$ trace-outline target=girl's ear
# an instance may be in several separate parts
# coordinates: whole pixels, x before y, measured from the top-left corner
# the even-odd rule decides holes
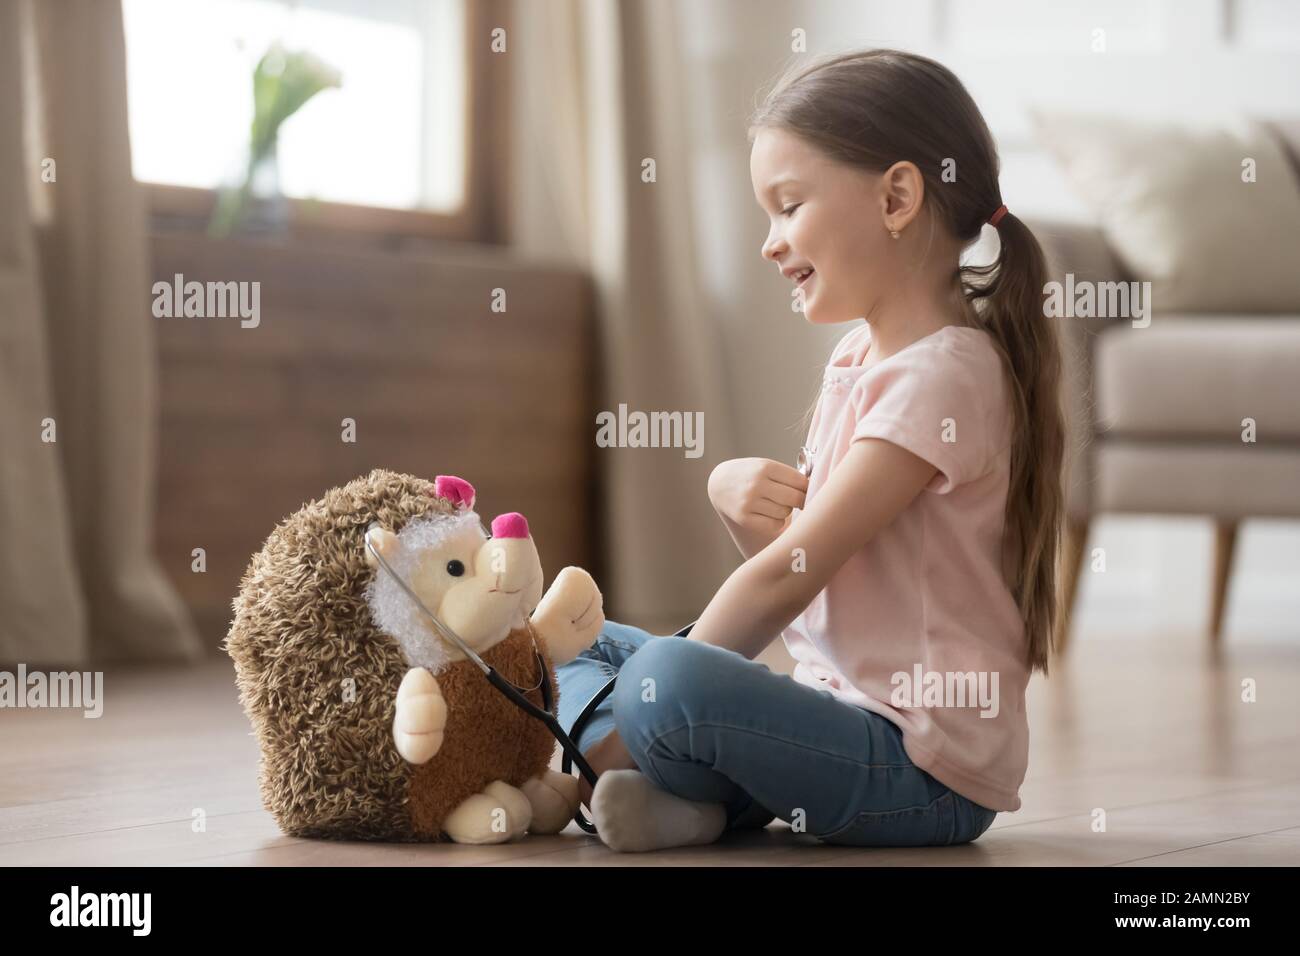
[[[925,189],[924,178],[916,165],[910,161],[899,161],[888,168],[881,176],[881,200],[884,225],[888,230],[900,232],[918,216],[923,202]]]

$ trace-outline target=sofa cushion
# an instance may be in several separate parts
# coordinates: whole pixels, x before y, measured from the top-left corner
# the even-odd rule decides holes
[[[1076,279],[1094,282],[1111,281],[1131,281],[1134,277],[1127,272],[1110,247],[1101,227],[1093,223],[1072,222],[1057,220],[1032,218],[1025,221],[1042,247],[1050,278],[1062,282],[1066,273],[1072,273]]]
[[[1137,281],[1151,281],[1151,306],[1156,314],[1225,312],[1300,313],[1300,191],[1278,132],[1257,122],[1239,120],[1195,126],[1035,109],[1030,111],[1040,140],[1059,161],[1076,192],[1093,208],[1112,248]],[[1243,162],[1254,160],[1255,181],[1243,182]]]
[[[1289,518],[1300,517],[1300,448],[1293,446],[1232,445],[1215,443],[1173,443],[1116,439],[1103,442],[1097,451],[1094,509],[1099,512],[1118,512],[1211,515],[1224,518],[1275,517]]]
[[[1300,316],[1260,318],[1235,315],[1166,320],[1158,318],[1147,328],[1133,328],[1120,323],[1096,337],[1094,383],[1098,428],[1111,436],[1210,438],[1242,444],[1243,419],[1254,419],[1257,445],[1300,440],[1300,392],[1296,389],[1300,366]]]

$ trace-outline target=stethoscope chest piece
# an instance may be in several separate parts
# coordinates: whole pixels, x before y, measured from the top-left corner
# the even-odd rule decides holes
[[[807,446],[802,446],[799,450],[796,463],[797,470],[806,478],[810,477],[813,466],[813,457],[814,451],[810,450]]]

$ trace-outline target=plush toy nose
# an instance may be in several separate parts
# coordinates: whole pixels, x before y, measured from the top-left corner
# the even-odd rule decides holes
[[[494,538],[526,538],[530,535],[527,520],[522,514],[513,512],[500,515],[494,518],[491,525],[491,533]]]

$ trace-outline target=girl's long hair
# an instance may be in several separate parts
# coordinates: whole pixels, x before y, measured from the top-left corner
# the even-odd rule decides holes
[[[880,174],[899,161],[913,161],[925,179],[924,203],[965,247],[979,238],[984,222],[1000,207],[999,162],[992,135],[971,96],[951,70],[930,59],[903,51],[876,49],[815,59],[780,78],[750,118],[750,140],[763,127],[779,128],[801,137],[836,161]],[[988,333],[1000,352],[1010,386],[1014,421],[1004,531],[1004,572],[1025,624],[1028,667],[1046,672],[1061,618],[1057,576],[1064,502],[1062,467],[1065,439],[1060,397],[1061,358],[1056,328],[1042,307],[1047,268],[1038,240],[1020,219],[1008,211],[997,225],[1001,246],[994,263],[954,268],[953,293],[966,303],[969,321]],[[956,178],[946,183],[942,175],[951,168]]]

